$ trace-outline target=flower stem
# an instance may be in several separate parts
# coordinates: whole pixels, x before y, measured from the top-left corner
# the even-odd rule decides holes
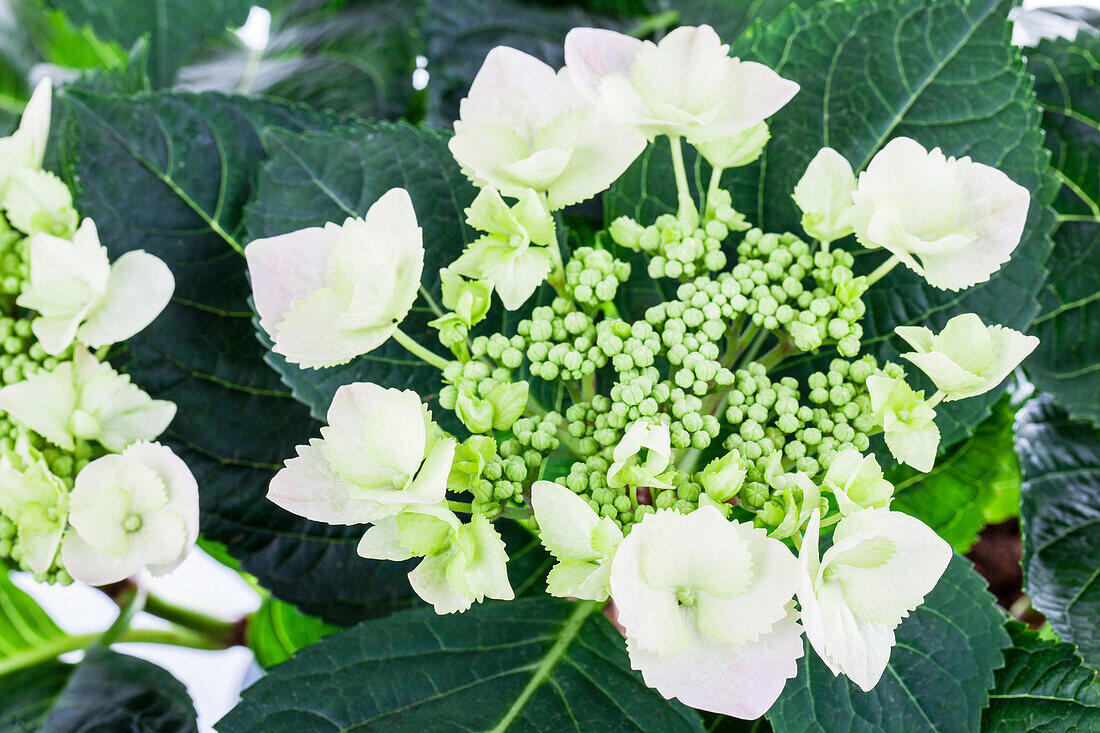
[[[712,201],[714,197],[720,189],[721,183],[721,178],[725,168],[715,167],[712,171],[707,193],[705,203],[705,210],[711,210]]]
[[[679,22],[680,18],[679,12],[674,10],[670,10],[650,16],[641,20],[638,25],[629,31],[629,35],[635,38],[644,38],[655,32],[662,31]]]
[[[868,287],[878,281],[893,269],[900,261],[896,255],[893,255],[867,276],[867,285]]]
[[[426,363],[443,371],[447,366],[449,361],[420,345],[398,328],[396,328],[393,335],[396,341],[408,351]]]
[[[669,136],[671,154],[678,194],[678,217],[681,223],[695,225],[698,221],[698,211],[692,198],[687,178],[680,136]]]
[[[233,644],[240,635],[240,624],[205,614],[199,611],[174,604],[150,593],[145,604],[145,612],[179,626],[199,633],[211,639],[223,642],[228,646]]]
[[[938,390],[933,396],[928,399],[926,403],[929,407],[935,407],[943,400],[946,395],[942,390]]]
[[[96,640],[97,644],[107,647],[113,643],[128,630],[133,619],[147,605],[148,592],[144,587],[134,584],[125,589],[122,595],[114,600],[119,603],[119,614],[109,628]]]
[[[16,652],[0,659],[0,676],[18,670],[33,667],[53,659],[63,654],[83,649],[103,639],[103,634],[92,633],[79,635],[67,635],[30,649]],[[219,650],[227,647],[203,635],[183,628],[174,627],[167,629],[126,629],[111,643],[153,643],[205,650]]]

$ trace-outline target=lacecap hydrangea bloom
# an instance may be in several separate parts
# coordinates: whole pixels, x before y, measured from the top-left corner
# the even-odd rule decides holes
[[[735,60],[711,27],[675,28],[656,44],[598,29],[575,29],[565,39],[565,68],[556,70],[512,48],[491,50],[462,107],[449,150],[478,191],[465,222],[481,234],[442,269],[437,299],[434,273],[422,284],[445,357],[396,330],[419,286],[395,254],[372,262],[369,282],[405,282],[402,309],[383,304],[373,341],[391,334],[438,373],[439,382],[420,394],[360,382],[337,389],[321,437],[302,447],[270,484],[270,500],[311,520],[365,526],[358,553],[373,560],[420,560],[408,577],[413,590],[439,613],[461,612],[484,600],[513,598],[500,522],[519,521],[553,556],[545,590],[618,618],[632,667],[659,693],[700,709],[749,719],[767,713],[799,666],[804,635],[830,669],[871,690],[885,672],[895,644],[894,631],[935,587],[951,559],[951,548],[920,520],[890,509],[895,490],[872,440],[880,434],[894,459],[926,473],[935,467],[940,441],[937,406],[994,389],[1033,348],[1034,340],[971,316],[955,318],[937,335],[918,324],[899,324],[898,334],[914,348],[903,356],[937,386],[929,396],[901,364],[862,353],[867,290],[900,261],[936,287],[962,288],[989,278],[1018,244],[1028,207],[1027,193],[987,165],[941,155],[903,137],[888,143],[862,172],[836,150],[807,151],[808,168],[790,195],[801,212],[802,232],[767,232],[750,222],[723,185],[723,169],[748,165],[767,152],[769,116],[780,114],[799,86],[758,63]],[[332,225],[284,237],[301,243],[276,256],[274,239],[248,245],[257,309],[278,353],[292,355],[281,335],[297,300],[340,284],[307,236],[337,242]],[[676,209],[643,221],[623,214],[594,235],[565,236],[558,209],[602,193],[659,136],[671,145],[671,171],[649,162],[646,176],[665,176],[677,190]],[[297,361],[322,368],[363,352],[334,317],[307,319],[312,342],[339,345],[340,358]],[[709,186],[697,192],[687,183],[686,142],[711,166]],[[639,307],[629,289],[639,287],[650,307]],[[888,250],[859,259],[849,250]],[[797,355],[804,369],[780,369]]]
[[[168,572],[182,561],[196,541],[198,530],[198,489],[190,470],[170,448],[153,442],[168,428],[177,411],[172,401],[154,399],[117,368],[122,350],[114,347],[144,330],[168,305],[175,287],[174,276],[162,259],[141,250],[129,251],[112,262],[94,221],[80,218],[65,183],[42,168],[49,137],[52,87],[48,79],[37,86],[15,134],[0,140],[0,260],[0,327],[5,335],[0,385],[0,558],[11,567],[32,572],[38,581],[66,583],[76,580],[97,585],[123,581],[145,568],[155,573]]]

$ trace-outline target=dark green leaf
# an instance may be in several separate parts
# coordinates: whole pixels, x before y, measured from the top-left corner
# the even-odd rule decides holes
[[[298,612],[293,606],[273,598],[266,598],[257,611],[249,615],[246,631],[246,643],[252,649],[259,664],[265,668],[280,663],[292,657],[297,651],[317,642],[324,636],[339,630],[338,626],[328,624],[319,618]]]
[[[1087,419],[1100,426],[1100,278],[1100,93],[1100,37],[1082,32],[1076,41],[1045,41],[1029,54],[1028,70],[1036,75],[1036,94],[1043,111],[1043,126],[1047,132],[1046,143],[1052,152],[1052,164],[1063,185],[1055,204],[1060,220],[1054,235],[1055,248],[1048,265],[1051,274],[1041,298],[1041,314],[1034,320],[1033,331],[1042,341],[1025,365],[1030,377],[1040,389],[1051,393],[1072,416]]]
[[[380,196],[395,186],[408,189],[421,224],[426,253],[422,294],[400,328],[423,346],[439,349],[437,331],[427,326],[441,300],[439,269],[450,264],[473,237],[464,224],[464,210],[472,201],[477,191],[464,177],[448,151],[444,133],[407,124],[363,123],[330,131],[302,133],[272,132],[265,137],[270,159],[262,169],[255,198],[248,207],[247,224],[250,240],[363,215]],[[436,396],[441,386],[439,369],[425,364],[392,339],[381,347],[342,366],[322,370],[299,369],[273,353],[268,360],[317,419],[322,419],[338,386],[364,380],[392,387],[413,389],[428,401]],[[437,405],[433,411],[437,420],[447,417]]]
[[[294,659],[269,670],[268,675],[243,693],[243,701],[218,724],[220,733],[263,730],[268,733],[299,731],[377,730],[418,732],[448,727],[456,730],[651,731],[702,731],[698,714],[677,703],[665,701],[630,668],[622,638],[592,604],[577,604],[545,597],[504,603],[490,603],[460,615],[436,616],[431,609],[402,613],[335,634],[300,652]]]
[[[1096,678],[1096,672],[1084,666],[1071,645],[1044,639],[1020,623],[1010,621],[1008,628],[1013,644],[1005,653],[1005,666],[996,672],[996,682],[990,696],[990,706],[982,715],[982,730],[988,733],[1016,733],[1023,730],[1032,733],[1061,733],[1065,731],[1100,730],[1100,685]]]
[[[170,264],[177,282],[174,300],[156,322],[130,343],[132,353],[126,368],[137,383],[155,396],[175,401],[180,409],[165,438],[188,463],[200,483],[203,534],[226,544],[243,565],[278,597],[332,621],[349,623],[410,604],[411,592],[401,563],[376,563],[358,558],[355,548],[362,529],[312,523],[285,512],[266,500],[267,483],[285,458],[319,429],[304,407],[297,404],[263,360],[266,351],[255,337],[244,258],[233,250],[241,245],[243,207],[264,154],[258,132],[265,127],[302,128],[332,124],[299,108],[224,96],[158,93],[128,100],[74,92],[61,94],[59,108],[68,118],[62,142],[68,177],[76,182],[78,211],[94,219],[113,258],[133,248],[152,252]]]
[[[812,157],[825,145],[839,150],[858,170],[893,137],[908,136],[951,155],[965,155],[996,167],[1035,193],[1024,238],[1011,260],[991,280],[958,294],[933,289],[906,268],[898,268],[867,293],[864,347],[881,359],[897,359],[899,341],[892,336],[894,326],[916,324],[937,328],[956,313],[975,312],[985,320],[1023,330],[1037,311],[1036,296],[1046,274],[1042,266],[1049,253],[1053,214],[1047,205],[1055,189],[1054,178],[1044,173],[1048,154],[1042,146],[1042,131],[1019,50],[1010,45],[1009,0],[939,0],[891,2],[880,0],[820,3],[805,11],[791,7],[771,24],[757,24],[734,51],[740,56],[761,61],[802,86],[794,100],[770,119],[772,137],[761,163],[727,172],[724,182],[734,193],[735,205],[764,230],[801,232],[791,193]],[[608,197],[607,218],[640,210],[647,219],[659,210],[668,211],[674,184],[662,144],[641,157]],[[938,420],[945,448],[965,437],[987,414],[1003,387],[977,398],[941,405]],[[881,252],[857,255],[857,271],[869,271],[883,259]]]
[[[196,90],[237,91],[272,96],[291,101],[308,103],[319,109],[368,118],[398,119],[408,110],[413,94],[412,78],[419,46],[416,24],[419,18],[417,3],[404,0],[352,0],[341,3],[327,3],[316,0],[296,0],[274,10],[269,42],[259,55],[235,39],[179,72],[180,87]]]
[[[131,2],[127,0],[48,0],[51,5],[65,12],[76,26],[88,24],[100,38],[113,41],[125,48],[131,47],[138,39],[147,34],[150,38],[150,78],[156,87],[171,85],[178,69],[205,40],[225,33],[227,26],[238,26],[244,23],[252,4],[250,0],[146,0],[142,2]]]
[[[144,731],[159,733],[197,733],[196,712],[184,685],[163,669],[149,662],[100,647],[91,647],[77,666],[53,661],[0,679],[0,730],[22,733],[85,733],[115,731]]]
[[[428,0],[423,30],[430,77],[429,90],[429,119],[434,125],[449,126],[457,118],[459,101],[464,97],[490,49],[500,45],[509,46],[530,54],[557,68],[564,64],[563,38],[571,28],[584,26],[607,27],[622,30],[634,23],[588,12],[574,5],[542,6],[510,0]]]
[[[1021,513],[1024,542],[1023,565],[1026,591],[1035,607],[1045,615],[1060,638],[1077,645],[1082,656],[1093,668],[1100,668],[1100,544],[1100,434],[1087,423],[1073,421],[1045,395],[1026,404],[1017,419],[1016,446],[1023,474]]]
[[[994,671],[1004,663],[1001,651],[1010,643],[1002,622],[1004,618],[985,589],[985,583],[964,559],[956,555],[935,589],[918,609],[895,630],[897,643],[882,679],[871,692],[865,693],[843,676],[835,677],[807,643],[806,656],[799,661],[799,676],[790,682],[767,716],[777,733],[901,731],[916,733],[927,731],[976,731],[994,679]]]
[[[654,5],[661,10],[674,10],[678,15],[678,24],[691,26],[705,24],[711,25],[725,42],[732,43],[758,20],[762,23],[769,23],[789,6],[809,7],[819,0],[655,0]]]
[[[896,487],[895,498],[891,508],[915,516],[934,529],[960,553],[965,553],[976,542],[978,533],[989,521],[1003,521],[1014,516],[1019,503],[1020,469],[1013,447],[1013,422],[1015,411],[1005,394],[994,408],[992,415],[977,427],[972,435],[939,458],[932,472],[925,474],[905,466],[897,466],[886,475]]]

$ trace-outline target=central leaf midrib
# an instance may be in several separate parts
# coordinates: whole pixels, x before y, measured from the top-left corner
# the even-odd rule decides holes
[[[488,733],[502,733],[507,730],[535,693],[546,681],[582,628],[586,619],[599,608],[595,602],[587,601],[576,604],[578,605],[562,626],[557,639],[540,661],[527,684],[497,725],[492,728]]]

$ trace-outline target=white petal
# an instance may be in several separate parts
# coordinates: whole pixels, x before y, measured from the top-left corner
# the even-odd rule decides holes
[[[0,389],[0,409],[7,413],[55,445],[65,450],[74,450],[75,444],[68,428],[69,421],[77,404],[77,394],[74,384],[72,362],[63,362],[49,372],[38,372],[21,381]]]
[[[644,649],[628,636],[627,643],[632,668],[641,671],[646,683],[667,698],[675,697],[690,707],[744,719],[755,719],[767,712],[778,698],[788,680],[797,674],[797,661],[803,654],[801,628],[795,621],[797,615],[792,611],[767,634],[754,644],[732,645],[695,635],[683,650],[670,656],[664,656]]]
[[[574,82],[583,95],[592,102],[596,100],[600,83],[604,77],[610,74],[627,74],[634,58],[643,46],[642,40],[610,30],[595,28],[574,28],[565,36],[564,53],[566,65]]]
[[[531,502],[536,518],[542,543],[557,559],[598,560],[604,555],[592,547],[592,534],[599,522],[599,516],[582,498],[569,489],[549,481],[536,481],[532,487]]]
[[[396,473],[408,481],[416,474],[425,456],[427,439],[425,410],[419,396],[414,391],[385,388],[373,383],[359,382],[339,387],[327,412],[328,427],[321,430],[325,438],[324,453],[336,470],[347,479],[365,487],[393,487],[392,481]]]
[[[629,127],[616,127],[600,130],[594,130],[595,118],[591,115],[585,118],[588,128],[573,149],[566,168],[548,188],[548,207],[553,211],[588,199],[608,189],[645,149],[646,141],[642,134]]]
[[[435,439],[413,481],[400,493],[402,502],[431,504],[445,500],[447,482],[453,462],[457,444],[454,438],[436,438]]]
[[[297,446],[298,457],[288,460],[285,467],[277,473],[270,483],[267,498],[287,511],[312,520],[337,525],[347,525],[373,522],[388,514],[378,502],[357,498],[355,485],[342,478],[334,471],[325,458],[322,449],[322,441],[313,439],[308,446]]]
[[[174,289],[174,278],[166,264],[161,259],[140,250],[124,253],[112,266],[105,297],[98,308],[89,313],[77,335],[82,342],[93,348],[124,341],[142,330],[158,316],[170,300]]]
[[[396,517],[387,517],[367,529],[357,546],[357,552],[361,557],[378,560],[404,561],[415,555],[402,545],[397,537],[398,528]]]
[[[862,620],[887,624],[892,628],[922,603],[925,596],[933,590],[953,556],[950,546],[931,529],[918,520],[905,514],[884,509],[860,511],[842,519],[834,533],[834,547],[823,556],[823,564],[835,566],[837,582],[843,589],[846,602]],[[894,552],[881,564],[862,567],[846,563],[846,556],[874,542],[878,538],[886,538],[894,545]],[[844,543],[853,541],[857,543],[849,552],[833,552]]]
[[[194,541],[189,541],[188,528],[182,516],[172,510],[166,510],[144,517],[142,527],[130,535],[132,551],[154,576],[164,575],[180,565],[189,552]]]
[[[66,533],[61,546],[61,559],[66,570],[75,580],[91,585],[104,585],[124,580],[142,568],[142,562],[131,553],[111,554],[101,552],[85,542],[75,531],[71,530]]]
[[[297,299],[325,287],[327,282],[331,249],[340,232],[337,225],[329,224],[324,227],[314,227],[251,242],[245,249],[255,306],[260,317],[260,324],[270,335],[274,335],[274,330]]]
[[[332,327],[346,311],[347,304],[332,288],[325,288],[296,300],[283,319],[274,326],[274,351],[285,356],[289,362],[308,368],[322,368],[340,365],[356,357],[374,350],[390,338],[397,324],[351,331]]]
[[[628,636],[641,648],[663,654],[674,654],[683,649],[691,640],[691,633],[686,619],[677,602],[675,588],[653,588],[643,572],[644,557],[650,548],[649,543],[668,515],[677,514],[670,510],[659,510],[653,514],[647,514],[623,541],[612,562],[610,582],[612,595],[619,613],[619,621],[624,627]],[[665,553],[672,553],[674,548],[664,547]]]
[[[845,603],[842,595],[835,584],[828,583],[821,589],[821,598],[815,598],[811,591],[800,591],[799,598],[802,609],[802,622],[811,645],[834,674],[845,674],[866,692],[874,688],[888,663],[895,640],[892,628],[885,624],[867,622],[855,617]]]
[[[895,458],[900,462],[911,466],[925,473],[931,471],[934,466],[940,435],[935,423],[930,423],[920,428],[895,431],[886,431],[884,436],[888,447]]]
[[[41,167],[45,156],[51,123],[52,101],[52,82],[47,76],[37,84],[23,112],[17,134],[26,153],[26,158],[20,161],[28,167]]]
[[[130,446],[123,454],[126,458],[138,461],[155,472],[164,483],[168,493],[168,503],[166,508],[180,516],[184,521],[187,531],[186,545],[190,546],[196,541],[199,529],[199,498],[197,482],[187,464],[168,447],[157,443],[139,442]]]

